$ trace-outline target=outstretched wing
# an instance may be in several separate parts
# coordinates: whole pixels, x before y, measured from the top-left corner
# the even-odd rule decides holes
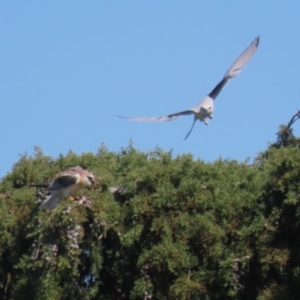
[[[254,39],[254,40],[244,51],[233,63],[230,67],[229,69],[224,76],[225,77],[229,79],[236,77],[241,71],[244,66],[248,63],[255,53],[256,52],[259,45],[260,36],[259,38],[259,36]]]
[[[133,121],[146,122],[162,122],[171,121],[176,119],[181,116],[194,114],[194,111],[192,110],[187,110],[185,111],[184,111],[172,114],[166,116],[156,117],[130,117],[118,115],[115,115],[115,116],[129,120]]]
[[[215,99],[229,80],[237,76],[250,60],[253,56],[258,48],[259,42],[260,37],[259,36],[254,39],[254,40],[240,55],[233,63],[230,67],[226,73],[223,78],[217,85],[209,94],[209,96],[213,99]]]
[[[167,117],[172,118],[177,118],[183,116],[195,114],[195,111],[192,109],[188,109],[190,110],[187,110],[180,112],[168,115]]]
[[[130,117],[118,115],[114,115],[120,118],[123,118],[128,120],[142,122],[160,122],[171,121],[172,119],[173,118],[168,118],[168,116],[158,117]]]

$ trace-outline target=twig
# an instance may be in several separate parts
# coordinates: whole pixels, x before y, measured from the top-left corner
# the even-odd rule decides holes
[[[38,258],[40,245],[38,245],[38,246],[35,257],[32,259],[35,260]]]
[[[189,267],[188,276],[188,281],[190,281],[191,273],[191,269]]]
[[[287,126],[288,130],[300,117],[300,111],[298,111],[291,119],[288,124]]]

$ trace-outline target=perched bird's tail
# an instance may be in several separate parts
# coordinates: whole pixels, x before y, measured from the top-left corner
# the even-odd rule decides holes
[[[36,187],[49,188],[49,183],[44,183],[38,184],[32,183],[34,184],[30,184],[29,187]]]
[[[48,209],[53,210],[57,205],[60,199],[59,195],[54,191],[40,206],[39,208],[42,209]]]

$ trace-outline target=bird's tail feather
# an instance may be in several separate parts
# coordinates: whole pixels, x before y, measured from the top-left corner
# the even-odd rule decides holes
[[[57,205],[60,199],[56,193],[52,193],[40,206],[39,208],[42,210],[43,209],[48,209],[53,210]]]
[[[30,184],[29,187],[39,187],[48,188],[49,187],[49,183],[44,183],[38,184],[32,183],[34,184]]]

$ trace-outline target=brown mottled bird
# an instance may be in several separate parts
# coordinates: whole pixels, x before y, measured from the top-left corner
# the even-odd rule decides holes
[[[90,172],[81,168],[80,166],[76,166],[67,169],[64,171],[56,175],[55,179],[52,181],[48,187],[48,189],[52,192],[50,196],[40,205],[40,209],[54,209],[62,198],[75,194],[79,190],[94,183],[94,175]],[[42,185],[30,185],[33,186],[44,186]]]

